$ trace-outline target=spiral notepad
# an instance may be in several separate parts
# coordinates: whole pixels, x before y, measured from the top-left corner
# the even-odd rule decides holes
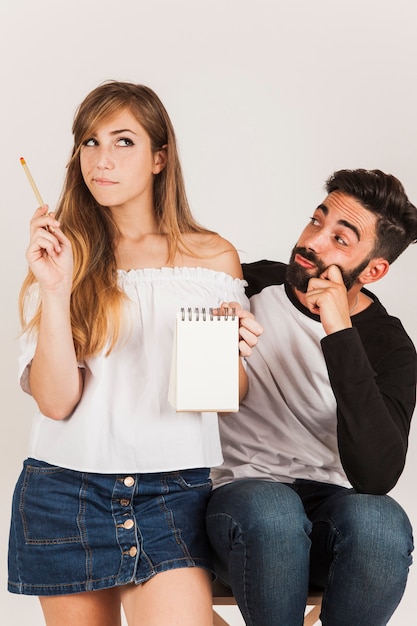
[[[238,317],[233,313],[222,316],[214,315],[212,309],[183,309],[177,315],[172,359],[169,394],[169,402],[178,411],[203,411],[236,412],[239,407],[239,382]]]

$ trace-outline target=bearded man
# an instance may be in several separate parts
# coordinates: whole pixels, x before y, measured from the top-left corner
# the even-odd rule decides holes
[[[252,311],[265,330],[262,338],[248,362],[249,391],[238,413],[220,418],[224,464],[213,472],[214,490],[208,507],[207,522],[218,578],[231,587],[247,625],[259,626],[302,626],[309,585],[324,589],[321,617],[323,626],[384,626],[389,620],[403,596],[413,549],[412,530],[406,513],[387,493],[394,487],[404,468],[410,424],[416,401],[416,350],[398,318],[389,315],[376,296],[367,287],[384,277],[393,261],[417,238],[417,213],[399,180],[378,170],[355,170],[336,171],[326,182],[327,197],[316,208],[292,252],[289,264],[261,261],[243,265]]]

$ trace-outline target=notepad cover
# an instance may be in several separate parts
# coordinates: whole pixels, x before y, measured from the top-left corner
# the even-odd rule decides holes
[[[239,380],[238,319],[236,315],[222,316],[204,316],[193,311],[191,315],[179,312],[176,319],[168,401],[178,411],[194,411],[237,412],[239,407]]]

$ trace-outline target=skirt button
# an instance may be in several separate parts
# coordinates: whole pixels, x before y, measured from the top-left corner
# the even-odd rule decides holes
[[[134,524],[134,523],[133,519],[127,519],[123,524],[123,526],[124,528],[129,530],[129,529],[133,528]]]
[[[135,479],[131,476],[127,476],[123,481],[125,486],[128,487],[132,487],[135,483]]]

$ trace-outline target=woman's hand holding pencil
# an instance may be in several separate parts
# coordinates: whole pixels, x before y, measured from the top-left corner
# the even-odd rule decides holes
[[[47,290],[64,288],[67,292],[72,282],[73,258],[71,244],[60,228],[60,223],[55,218],[55,213],[48,213],[48,206],[44,203],[23,156],[20,160],[39,205],[32,218],[30,226],[30,241],[26,256],[28,263],[41,287]]]
[[[71,243],[61,230],[59,221],[55,219],[54,214],[46,213],[48,207],[44,205],[36,210],[30,223],[30,239],[26,254],[27,261],[43,292],[65,293],[67,298],[71,292],[73,268],[73,256]]]

